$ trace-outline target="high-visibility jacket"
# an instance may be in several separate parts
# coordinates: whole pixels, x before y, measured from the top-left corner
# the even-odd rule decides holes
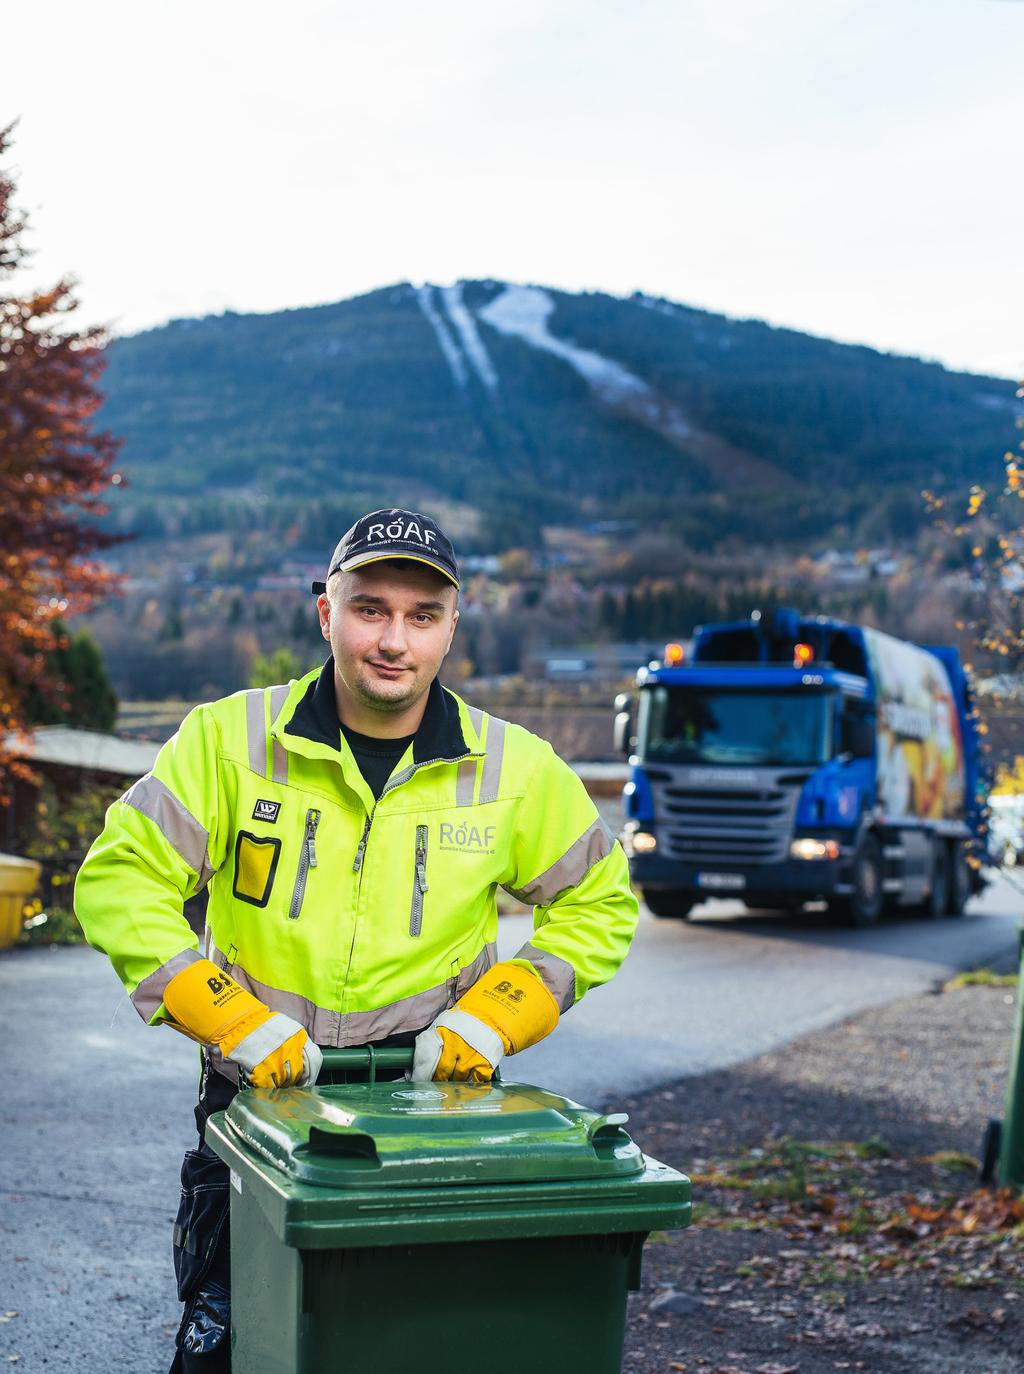
[[[199,954],[182,902],[209,884],[204,954],[270,1006],[295,1018],[321,1046],[357,1045],[424,1028],[495,962],[498,886],[535,908],[533,937],[516,954],[539,974],[562,1009],[614,974],[628,948],[639,915],[624,856],[576,775],[540,737],[470,706],[434,682],[420,728],[375,802],[338,725],[332,659],[321,670],[284,686],[246,691],[193,709],[147,774],[114,804],[76,879],[75,910],[91,944],[107,953],[142,1017],[153,1024],[166,1018],[162,996],[169,980]],[[214,1068],[233,1072],[215,1055]]]

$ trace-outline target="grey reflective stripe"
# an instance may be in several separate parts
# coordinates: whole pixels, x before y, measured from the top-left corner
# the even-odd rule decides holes
[[[267,741],[268,743],[264,689],[255,689],[246,692],[246,713],[249,765],[253,771],[265,777],[267,769]]]
[[[280,1012],[275,1012],[240,1041],[230,1052],[231,1059],[249,1074],[270,1055],[280,1048],[301,1029],[292,1018]]]
[[[458,808],[472,806],[479,760],[471,758],[462,761],[458,766],[456,784],[456,799],[455,803]]]
[[[558,1004],[560,1012],[564,1013],[574,1004],[576,996],[576,976],[574,967],[562,958],[527,943],[512,958],[528,961],[532,964]]]
[[[304,1027],[312,1040],[322,1046],[343,1047],[363,1044],[397,1033],[425,1029],[451,1002],[451,978],[431,988],[376,1009],[343,1013],[321,1007],[300,995],[277,989],[250,976],[241,965],[233,963],[228,970],[234,979],[274,1011],[283,1013]],[[485,946],[472,962],[458,974],[456,997],[460,995],[494,965],[496,957],[495,944]],[[212,1052],[213,1068],[229,1077],[235,1077],[234,1072],[218,1053]]]
[[[477,736],[479,744],[485,712],[480,708],[467,706],[467,711]]]
[[[492,716],[489,720],[486,747],[486,755],[483,766],[481,785],[478,800],[479,804],[497,801],[503,757],[506,724],[504,720]]]
[[[199,886],[204,886],[213,873],[208,851],[209,835],[207,830],[162,781],[147,773],[122,796],[121,801],[152,820],[185,864],[199,876]]]
[[[488,1061],[495,1068],[505,1054],[505,1043],[499,1034],[476,1016],[456,1008],[444,1010],[436,1020],[436,1026],[450,1029]]]
[[[164,1000],[164,993],[170,980],[192,963],[204,957],[196,950],[188,949],[175,956],[140,983],[131,995],[131,1001],[144,1021],[150,1022]]]
[[[195,1254],[197,1250],[197,1238],[194,1231],[190,1231],[175,1223],[172,1235],[172,1243],[174,1248],[186,1250],[189,1254]]]
[[[560,895],[580,884],[592,868],[609,854],[616,840],[605,823],[599,816],[582,836],[573,843],[561,858],[521,889],[505,888],[512,896],[528,905],[547,905],[555,901]]]
[[[274,782],[287,784],[288,779],[288,753],[278,739],[273,739],[273,760],[272,777]],[[286,684],[273,687],[270,692],[270,715],[272,725],[286,702],[291,687]]]

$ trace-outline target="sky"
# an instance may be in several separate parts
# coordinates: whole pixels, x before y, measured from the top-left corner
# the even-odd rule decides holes
[[[181,316],[280,309],[337,300],[394,282],[494,278],[575,290],[642,291],[703,308],[1005,376],[1024,376],[1024,273],[1021,260],[1024,7],[1022,0],[617,0],[526,0],[487,6],[476,0],[305,0],[288,8],[261,0],[50,1],[6,13],[0,125],[20,119],[7,164],[16,170],[35,255],[24,281],[41,285],[71,272],[78,280],[82,320],[128,333]]]

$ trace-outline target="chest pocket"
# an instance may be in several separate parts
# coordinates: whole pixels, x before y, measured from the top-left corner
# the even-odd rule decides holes
[[[261,908],[266,907],[271,895],[282,846],[281,838],[255,835],[241,830],[237,837],[235,849],[235,871],[232,893],[238,899]]]

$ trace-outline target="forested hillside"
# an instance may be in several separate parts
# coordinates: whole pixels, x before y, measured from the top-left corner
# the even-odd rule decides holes
[[[455,524],[463,551],[497,551],[523,544],[543,526],[627,519],[703,543],[731,537],[786,543],[841,532],[867,540],[902,539],[924,520],[918,491],[991,478],[1014,437],[1013,384],[709,313],[650,298],[627,299],[471,282],[444,289],[398,285],[338,304],[264,315],[231,315],[179,321],[117,342],[111,351],[101,423],[126,437],[123,466],[131,482],[115,517],[121,525],[153,537],[228,530],[258,530],[296,547],[325,548],[361,509],[399,502],[439,509]]]

